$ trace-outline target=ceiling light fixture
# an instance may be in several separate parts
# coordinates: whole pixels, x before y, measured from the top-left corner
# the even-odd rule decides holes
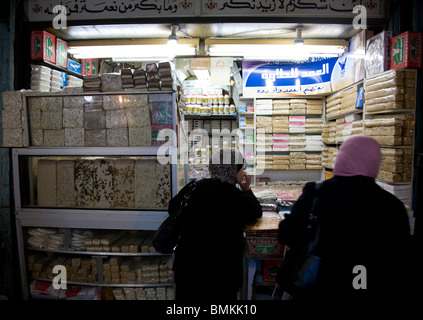
[[[215,39],[206,39],[205,43],[210,56],[232,56],[243,57],[247,60],[292,60],[296,58],[302,58],[307,55],[309,57],[328,57],[341,56],[349,45],[349,42],[345,40],[306,40],[300,39],[303,45],[294,45],[293,42],[297,39],[243,39],[237,40]]]
[[[296,29],[297,35],[296,39],[294,41],[294,45],[297,46],[304,46],[304,40],[300,37],[302,37],[302,32],[303,28],[301,27],[297,27]]]
[[[176,33],[179,28],[179,26],[177,25],[172,25],[171,28],[171,34],[168,38],[167,44],[173,46],[177,45],[179,39],[176,34]]]
[[[123,40],[103,40],[84,42],[80,42],[72,41],[68,43],[68,52],[73,55],[75,59],[94,58],[103,58],[126,59],[124,60],[133,59],[136,61],[149,59],[158,60],[172,59],[177,56],[192,56],[196,54],[196,49],[199,43],[199,38],[193,39],[180,39],[177,46],[170,48],[167,45],[167,39]]]

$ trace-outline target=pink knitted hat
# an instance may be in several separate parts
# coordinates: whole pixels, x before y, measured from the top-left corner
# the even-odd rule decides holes
[[[379,170],[381,159],[381,154],[379,142],[368,136],[354,136],[343,142],[336,157],[336,160],[334,168],[333,175],[342,176],[354,176],[358,175],[376,178]]]

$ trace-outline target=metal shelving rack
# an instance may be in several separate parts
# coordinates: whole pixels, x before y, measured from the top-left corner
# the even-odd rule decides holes
[[[99,157],[103,156],[120,157],[157,156],[159,152],[170,160],[171,176],[171,193],[172,197],[178,192],[178,176],[185,175],[186,165],[178,166],[180,155],[175,140],[173,146],[167,146],[163,150],[161,146],[129,147],[40,147],[16,148],[12,149],[13,188],[14,192],[16,228],[21,280],[24,300],[29,298],[29,286],[27,274],[26,257],[26,251],[39,251],[49,253],[89,256],[102,260],[110,256],[140,257],[167,256],[157,253],[137,253],[79,251],[69,249],[70,229],[74,228],[89,229],[128,230],[156,230],[168,215],[167,210],[113,209],[67,208],[56,207],[52,208],[33,207],[23,206],[21,196],[21,181],[32,178],[24,175],[20,167],[20,157],[54,157],[58,156],[73,157],[88,156]],[[65,246],[63,250],[52,250],[27,247],[24,241],[24,229],[29,227],[58,228],[67,228],[65,234]],[[107,95],[139,95],[172,94],[173,129],[176,133],[177,107],[175,93],[171,91],[134,91],[132,92],[117,92],[87,93],[68,94],[60,92],[50,94],[44,93],[26,95],[24,101],[24,111],[28,116],[28,109],[27,98],[32,97],[51,97]],[[166,287],[173,286],[173,284],[140,284],[136,283],[120,284],[114,284],[102,282],[102,269],[98,273],[100,281],[92,283],[67,282],[70,284],[90,286],[129,287]],[[26,124],[27,132],[27,146],[30,142],[30,133],[28,120]],[[38,279],[49,281],[49,279]],[[183,170],[180,174],[178,171]]]

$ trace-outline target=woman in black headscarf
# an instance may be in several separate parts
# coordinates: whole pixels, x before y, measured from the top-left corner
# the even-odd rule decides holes
[[[234,149],[223,148],[214,152],[210,161],[209,169],[211,178],[198,181],[191,195],[189,207],[185,215],[183,234],[175,250],[175,258],[173,267],[176,286],[176,299],[190,301],[236,300],[238,291],[242,282],[242,268],[243,230],[246,224],[253,222],[262,215],[261,205],[250,189],[251,177],[245,173],[242,154]],[[169,204],[170,209],[176,203],[172,199]]]

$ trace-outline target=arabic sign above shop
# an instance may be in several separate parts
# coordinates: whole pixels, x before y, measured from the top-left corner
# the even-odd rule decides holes
[[[286,96],[311,95],[328,93],[333,91],[331,83],[333,75],[333,71],[338,61],[338,58],[322,58],[320,59],[311,59],[307,62],[295,63],[284,63],[276,61],[269,62],[259,61],[243,61],[242,69],[243,71],[243,96],[253,98],[277,96]]]
[[[244,16],[249,17],[271,16],[286,17],[304,17],[347,18],[355,16],[352,12],[355,5],[365,5],[368,18],[382,18],[384,14],[384,0],[366,1],[348,0],[344,1],[324,0],[305,1],[299,0],[256,0],[240,1],[232,0],[228,1],[216,0],[118,0],[26,0],[27,15],[29,21],[50,21],[58,14],[53,12],[54,6],[61,5],[67,7],[67,19],[73,20],[112,19],[150,17],[154,18],[167,17],[240,17]]]
[[[351,17],[354,6],[363,5],[366,7],[368,18],[378,18],[383,17],[383,0],[369,1],[345,0],[347,1],[331,0],[314,0],[309,1],[297,0],[261,0],[237,1],[233,0],[229,1],[219,0],[202,0],[202,15],[207,16],[236,16],[265,15],[299,17],[304,16],[308,17],[312,16],[329,17]]]

